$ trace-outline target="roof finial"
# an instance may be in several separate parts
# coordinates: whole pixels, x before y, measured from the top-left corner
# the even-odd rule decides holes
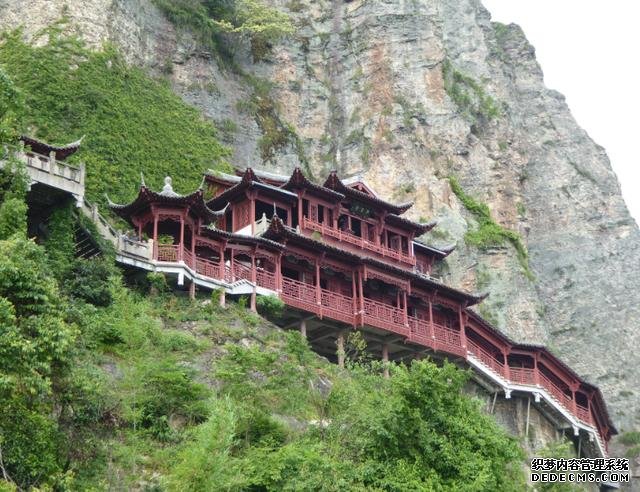
[[[162,191],[165,193],[173,193],[172,183],[172,179],[170,176],[166,176],[164,179],[164,183],[165,183]]]
[[[144,178],[143,172],[141,170],[140,174],[141,182],[141,187],[145,187],[146,189],[146,184]]]
[[[204,191],[205,187],[205,176],[203,175],[201,182],[197,190]]]

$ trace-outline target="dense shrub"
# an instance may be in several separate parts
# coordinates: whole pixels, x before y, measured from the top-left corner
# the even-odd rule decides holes
[[[268,296],[258,296],[256,300],[256,306],[259,312],[263,315],[271,318],[275,318],[279,317],[283,314],[285,307],[284,302],[276,296],[270,295]]]
[[[96,306],[107,306],[111,304],[112,300],[109,279],[114,273],[114,268],[112,262],[107,259],[93,259],[89,260],[81,259],[77,259],[71,268],[69,278],[69,282],[67,288],[70,295],[83,300]]]

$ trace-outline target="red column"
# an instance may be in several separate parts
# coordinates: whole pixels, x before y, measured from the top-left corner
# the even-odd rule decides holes
[[[540,378],[538,364],[538,352],[534,352],[534,380],[536,385],[540,387]]]
[[[251,235],[255,235],[255,200],[253,196],[252,196],[250,200],[250,217],[251,231]]]
[[[196,246],[196,234],[194,225],[192,223],[192,236],[191,243],[192,262],[193,262],[191,266],[195,271],[196,268],[196,254],[195,250]]]
[[[157,214],[154,214],[153,219],[154,220],[153,225],[153,235],[155,258],[156,260],[158,257],[158,218]]]
[[[406,290],[403,290],[403,313],[404,323],[408,328],[408,315],[407,298],[407,294]]]
[[[301,232],[303,229],[303,201],[302,194],[299,190],[298,195],[298,222],[300,230]]]
[[[179,246],[178,257],[178,261],[182,261],[183,259],[184,237],[184,217],[185,216],[181,215],[180,220],[180,229]]]
[[[352,270],[352,298],[353,306],[354,322],[354,326],[356,322],[357,310],[358,312],[357,301],[358,297],[357,293],[356,280],[356,272]]]
[[[219,268],[220,272],[219,273],[220,279],[224,280],[225,278],[225,271],[224,254],[224,250],[225,250],[224,246],[221,246],[219,252],[219,257],[220,255],[219,262]]]
[[[429,330],[430,330],[429,334],[433,349],[434,348],[436,347],[435,338],[433,320],[432,299],[430,298],[429,298]]]
[[[508,353],[506,349],[502,350],[504,361],[504,375],[506,379],[510,381],[510,371],[508,361]]]
[[[316,290],[316,302],[318,307],[319,313],[320,318],[322,318],[321,294],[320,277],[320,265],[318,260],[316,258],[315,262]]]
[[[466,339],[465,325],[463,311],[462,313],[462,308],[460,305],[459,310],[459,315],[460,333],[462,345],[463,349],[467,350],[466,349],[467,344]]]
[[[364,324],[364,305],[363,286],[362,271],[358,269],[358,282],[359,296],[360,310],[361,320],[361,324]]]

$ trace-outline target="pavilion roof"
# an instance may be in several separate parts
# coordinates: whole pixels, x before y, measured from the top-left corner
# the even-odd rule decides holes
[[[444,247],[438,248],[426,244],[420,241],[413,241],[414,249],[420,250],[428,254],[435,256],[439,259],[443,259],[456,249],[456,244],[452,244]]]
[[[332,171],[323,186],[343,194],[347,197],[365,204],[367,204],[376,208],[385,210],[396,215],[400,215],[407,211],[413,204],[413,202],[401,204],[394,204],[379,198],[374,194],[369,194],[351,187],[347,185],[342,181],[339,178],[336,171]]]
[[[30,147],[33,152],[47,156],[49,156],[51,152],[55,152],[56,159],[63,160],[76,152],[79,148],[84,136],[78,140],[65,145],[53,145],[38,139],[23,135],[18,138],[26,146]]]
[[[203,219],[206,224],[214,221],[225,213],[226,205],[222,210],[214,211],[207,206],[204,200],[203,193],[201,188],[188,195],[183,195],[176,193],[173,189],[170,177],[166,177],[163,189],[159,192],[155,192],[148,188],[143,181],[140,187],[138,195],[133,201],[128,204],[118,204],[114,203],[107,197],[110,207],[117,215],[130,222],[132,216],[141,213],[152,205],[159,205],[171,207],[186,208],[197,216]]]
[[[399,226],[404,229],[408,229],[413,230],[417,237],[429,231],[434,228],[437,224],[437,220],[434,220],[424,223],[415,222],[400,216],[396,214],[389,214],[385,216],[385,222],[391,225]]]
[[[275,197],[291,202],[297,200],[297,195],[289,191],[274,185],[263,182],[256,174],[252,168],[247,168],[239,181],[231,187],[209,201],[208,204],[211,207],[217,207],[230,201],[239,196],[243,196],[244,192],[249,189],[258,189],[262,191],[266,194]]]
[[[351,252],[297,233],[295,229],[286,226],[278,216],[273,216],[269,227],[262,236],[275,240],[291,240],[312,248],[317,251],[321,251],[332,254],[335,258],[341,258],[354,264],[366,264],[391,273],[405,279],[414,280],[417,284],[442,293],[462,302],[469,306],[480,303],[487,295],[477,295],[453,288],[430,277],[424,276],[414,272],[397,267],[374,258]]]
[[[286,245],[260,236],[252,236],[228,232],[214,227],[210,226],[201,228],[199,234],[206,237],[216,240],[223,240],[244,245],[260,245],[269,249],[280,251],[284,249]]]
[[[330,201],[340,201],[344,199],[345,195],[324,186],[319,185],[309,181],[300,168],[296,167],[287,182],[282,185],[282,189],[305,189],[310,191],[314,194],[329,200]]]

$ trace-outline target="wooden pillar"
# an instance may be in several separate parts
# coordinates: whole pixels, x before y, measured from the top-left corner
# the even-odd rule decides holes
[[[383,343],[382,348],[383,373],[383,374],[385,378],[389,378],[389,362],[388,343]]]
[[[220,307],[225,307],[226,305],[226,291],[223,289],[221,289],[219,299],[219,303]]]
[[[225,266],[224,253],[225,249],[222,245],[219,250],[219,278],[223,280],[225,279]]]
[[[256,250],[255,247],[251,253],[251,280],[254,285],[256,285],[257,279],[257,275],[256,258]]]
[[[255,235],[255,198],[253,194],[250,199],[250,213],[251,235]]]
[[[337,347],[337,353],[338,363],[339,367],[344,368],[345,358],[345,348],[344,331],[339,331],[336,343]]]
[[[184,236],[184,217],[181,213],[180,220],[180,229],[179,246],[178,257],[178,261],[183,261]]]
[[[190,284],[189,289],[189,297],[191,300],[195,300],[195,294],[196,290],[195,288],[196,286],[194,281],[193,280]]]
[[[363,284],[362,271],[358,269],[358,283],[359,305],[359,311],[361,315],[361,320],[362,318],[361,324],[364,324],[364,305]]]
[[[302,231],[303,229],[303,203],[302,192],[298,191],[298,218],[299,230]]]
[[[428,303],[429,313],[429,330],[430,332],[429,334],[434,350],[436,345],[435,342],[435,337],[433,319],[432,301],[431,296],[428,300],[429,304]]]
[[[510,381],[510,370],[508,362],[508,350],[504,349],[502,350],[504,361],[504,375],[506,379]]]
[[[306,339],[307,336],[306,319],[302,319],[300,322],[300,333],[302,337]]]
[[[154,256],[156,260],[158,257],[158,218],[157,214],[154,214],[153,221],[153,246],[155,254]]]
[[[282,254],[281,252],[277,254],[275,260],[276,264],[275,269],[275,276],[276,290],[279,295],[282,291],[282,266],[281,268],[282,260]]]
[[[407,291],[403,289],[402,295],[403,293],[403,311],[404,325],[407,326],[409,325],[408,320],[408,316],[407,295]]]
[[[250,298],[250,310],[253,312],[257,312],[256,301],[257,292],[256,294],[256,288],[254,285]]]
[[[316,288],[316,303],[318,307],[320,316],[322,318],[321,296],[320,273],[320,264],[318,258],[315,261],[315,274],[316,280],[315,284]]]
[[[462,306],[459,306],[459,316],[460,334],[461,338],[462,348],[466,350],[467,345],[466,338],[465,324],[464,317],[462,309]]]
[[[195,271],[196,268],[196,233],[195,226],[196,225],[192,224],[191,246],[192,262],[193,262],[191,266]]]
[[[538,363],[538,352],[534,352],[534,358],[533,356],[534,362],[534,380],[536,385],[540,387],[540,379]]]
[[[356,280],[356,271],[352,271],[352,293],[353,311],[354,315],[356,315],[358,311],[357,302],[358,297],[357,293]]]

